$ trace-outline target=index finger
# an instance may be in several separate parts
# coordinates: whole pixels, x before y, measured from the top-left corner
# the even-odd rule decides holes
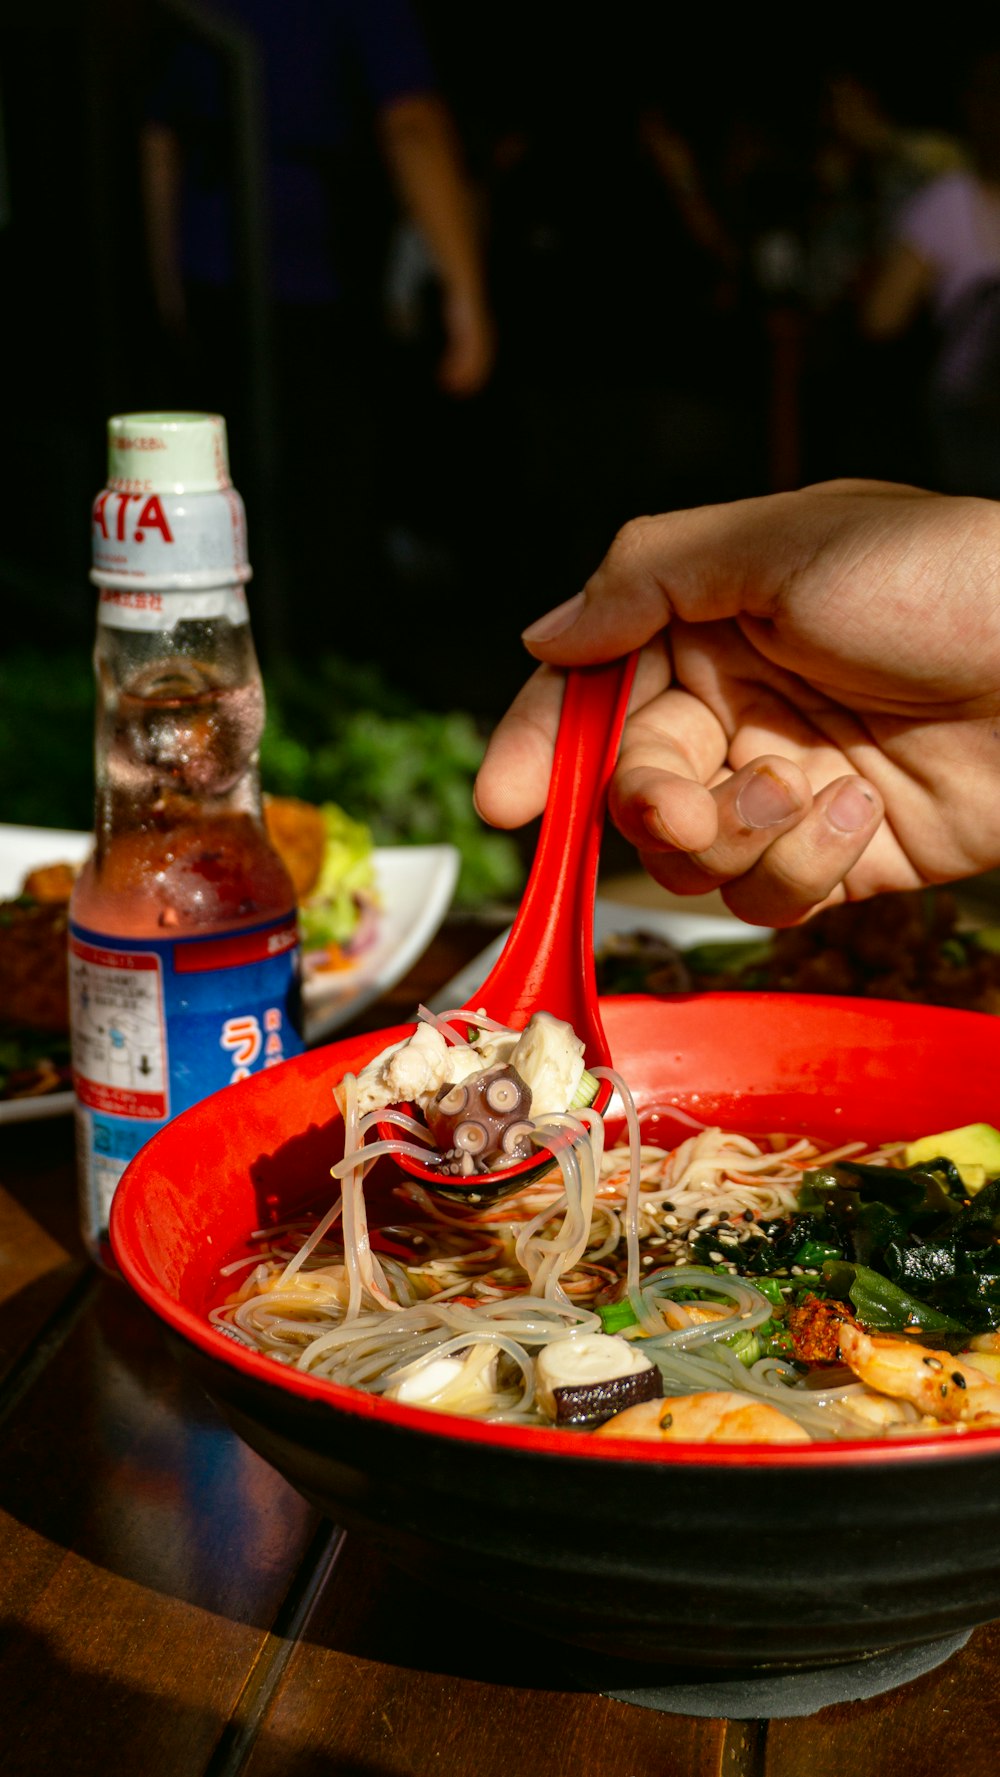
[[[478,813],[491,824],[502,828],[520,826],[540,813],[546,801],[562,702],[564,672],[542,665],[520,690],[490,739],[475,785],[474,800]],[[629,706],[631,713],[654,702],[671,680],[670,658],[662,638],[658,636],[639,656]],[[623,740],[624,750],[633,719],[630,712]]]
[[[474,802],[479,815],[491,825],[505,829],[522,825],[541,812],[546,799],[561,706],[564,674],[553,667],[542,666],[527,680],[491,736],[474,785]]]

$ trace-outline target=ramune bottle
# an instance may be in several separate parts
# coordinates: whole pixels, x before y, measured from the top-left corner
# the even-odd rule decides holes
[[[99,589],[95,665],[97,683],[95,849],[75,884],[70,911],[70,1002],[83,1228],[93,1257],[112,1266],[107,1230],[112,1195],[128,1161],[169,1118],[209,1094],[302,1050],[297,916],[293,886],[262,822],[257,761],[264,718],[263,689],[249,622],[245,585],[249,577],[243,504],[229,477],[225,422],[219,415],[138,412],[109,420],[109,482],[93,504],[93,580]]]

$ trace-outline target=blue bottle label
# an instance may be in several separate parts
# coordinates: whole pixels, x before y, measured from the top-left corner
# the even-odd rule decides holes
[[[106,1237],[111,1198],[126,1165],[153,1134],[181,1111],[214,1092],[302,1051],[298,936],[295,914],[227,935],[124,941],[71,923],[69,947],[71,1027],[85,1223],[96,1240]]]

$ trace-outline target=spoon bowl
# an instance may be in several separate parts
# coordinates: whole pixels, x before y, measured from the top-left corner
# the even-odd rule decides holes
[[[606,664],[567,672],[548,795],[528,883],[503,952],[472,1000],[446,1015],[454,1028],[474,1021],[477,1013],[511,1029],[522,1030],[536,1011],[545,1011],[568,1023],[583,1042],[586,1068],[609,1068],[612,1058],[599,1011],[593,945],[594,912],[598,861],[608,789],[617,757],[637,661],[636,652]],[[548,1149],[496,1170],[454,1175],[400,1153],[395,1162],[429,1190],[452,1199],[488,1203],[520,1189],[551,1165]],[[612,1097],[611,1082],[602,1079],[593,1108],[602,1112]],[[388,1122],[379,1124],[379,1137],[391,1141],[398,1132]]]

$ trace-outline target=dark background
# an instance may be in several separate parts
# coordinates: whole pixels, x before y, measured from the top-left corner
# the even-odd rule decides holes
[[[759,493],[838,473],[921,480],[927,475],[915,403],[922,340],[872,356],[856,334],[848,292],[816,299],[796,273],[761,270],[776,238],[803,256],[823,214],[814,165],[824,130],[824,81],[844,69],[870,83],[899,123],[955,131],[962,71],[984,42],[982,22],[956,11],[925,36],[898,17],[890,41],[873,41],[865,18],[731,17],[713,10],[700,24],[670,5],[547,6],[422,0],[418,6],[482,209],[500,346],[491,386],[462,404],[439,395],[432,376],[439,331],[431,286],[417,333],[402,341],[385,330],[372,369],[374,531],[365,561],[339,573],[335,497],[319,482],[315,573],[293,586],[273,545],[265,449],[291,449],[230,414],[233,476],[248,502],[255,630],[266,666],[289,656],[308,670],[319,652],[370,662],[429,706],[497,715],[526,671],[519,628],[578,587],[622,522],[634,513]],[[3,521],[0,561],[4,648],[87,651],[92,640],[88,505],[104,478],[104,422],[110,412],[190,403],[154,311],[143,249],[137,144],[147,91],[178,22],[171,6],[148,0],[66,0],[29,6],[9,2],[0,11],[3,170],[0,281]],[[652,106],[687,140],[736,252],[725,276],[693,247],[636,140],[636,119]],[[359,140],[354,176],[371,224],[358,279],[377,309],[394,210],[372,144]]]

